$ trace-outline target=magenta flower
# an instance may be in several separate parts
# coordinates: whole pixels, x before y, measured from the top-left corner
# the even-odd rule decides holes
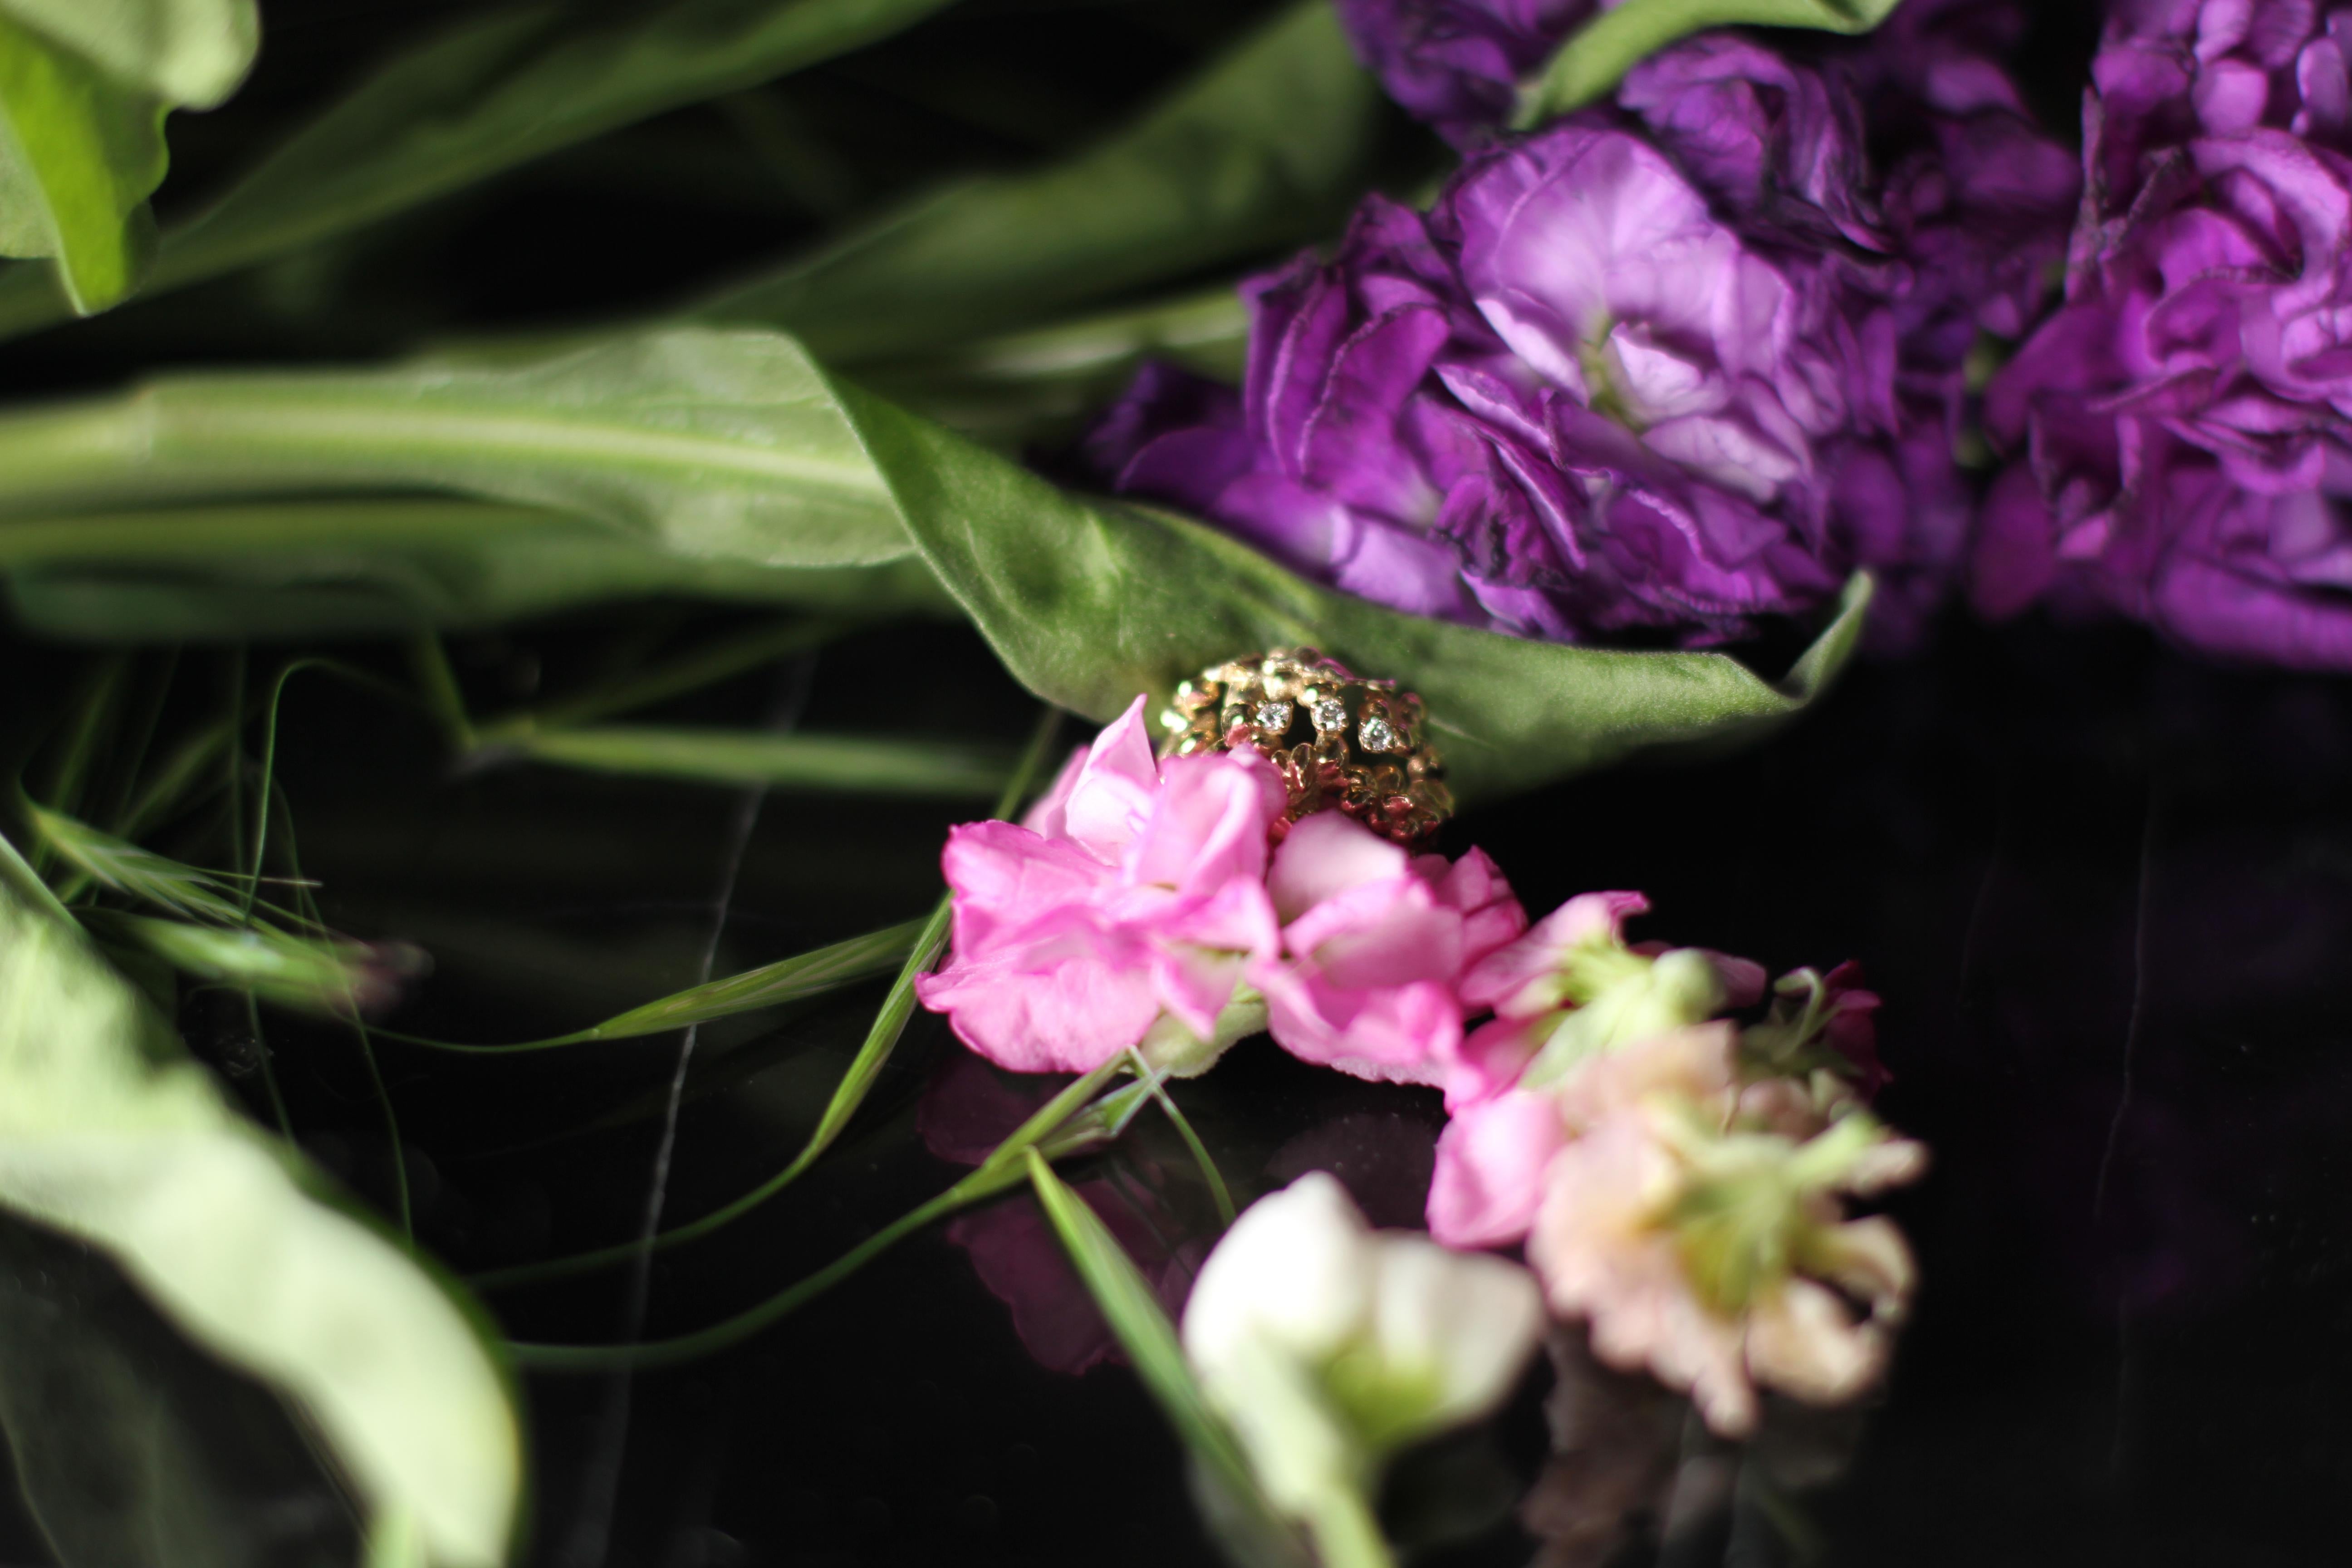
[[[950,961],[917,984],[924,1005],[948,1015],[961,1039],[996,1064],[1018,1071],[1087,1071],[1131,1047],[1144,1046],[1177,1071],[1201,1071],[1240,1026],[1227,1015],[1247,962],[1274,953],[1278,932],[1265,886],[1269,834],[1286,808],[1285,790],[1270,764],[1249,752],[1154,761],[1138,700],[1063,775],[1021,826],[989,821],[954,828],[942,860],[954,901]]]
[[[1535,74],[1573,29],[1607,6],[1599,0],[1336,0],[1339,17],[1357,52],[1396,101],[1459,147],[1469,148],[1489,139],[1512,116],[1520,81]]]
[[[1562,641],[1659,633],[1696,646],[1747,635],[1764,617],[1803,614],[1823,604],[1857,565],[1885,576],[1881,637],[1912,636],[1958,566],[1971,505],[1953,455],[1969,350],[1979,329],[2019,328],[2039,261],[2057,254],[2075,185],[2072,164],[2005,107],[1937,112],[1884,186],[1867,176],[1862,110],[1845,77],[1801,67],[1736,37],[1716,36],[1665,52],[1629,75],[1616,111],[1574,120],[1470,159],[1426,216],[1373,197],[1328,263],[1310,256],[1244,287],[1254,325],[1248,372],[1237,402],[1164,367],[1145,375],[1095,434],[1089,456],[1120,490],[1162,498],[1201,512],[1303,573],[1395,608]]]
[[[1265,999],[1269,1027],[1277,1044],[1299,1058],[1369,1079],[1434,1084],[1441,1081],[1462,1040],[1464,1010],[1457,988],[1465,973],[1526,930],[1526,916],[1493,861],[1475,847],[1455,863],[1435,855],[1415,856],[1334,810],[1308,816],[1294,826],[1274,857],[1267,884],[1282,928],[1281,951],[1252,960],[1247,977]]]
[[[2346,421],[2352,405],[2352,126],[2339,12],[2303,0],[2136,0],[2115,8],[2094,72],[2085,159],[2091,179],[2070,269],[2067,301],[1991,384],[1986,402],[1990,434],[2018,459],[1996,485],[1975,552],[1973,593],[1980,609],[1999,616],[2042,599],[2066,612],[2105,610],[2139,617],[2193,647],[2309,668],[2352,669],[2352,532],[2338,514],[2352,488]]]

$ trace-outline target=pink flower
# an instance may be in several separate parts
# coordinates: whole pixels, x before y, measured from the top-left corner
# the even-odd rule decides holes
[[[1441,1081],[1462,1042],[1464,1005],[1456,988],[1465,972],[1524,931],[1527,918],[1495,864],[1476,848],[1452,864],[1437,855],[1414,856],[1338,812],[1323,812],[1298,821],[1275,854],[1267,886],[1283,927],[1280,955],[1265,954],[1248,965],[1249,981],[1265,994],[1272,1035],[1293,1056],[1368,1079],[1433,1084]]]
[[[1543,1200],[1548,1168],[1572,1133],[1554,1090],[1594,1058],[1653,1037],[1685,1029],[1727,1005],[1748,1005],[1762,991],[1763,970],[1750,962],[1701,950],[1625,942],[1622,923],[1650,907],[1637,891],[1582,894],[1473,967],[1460,984],[1461,998],[1470,1010],[1491,1007],[1497,1016],[1462,1042],[1443,1079],[1452,1119],[1441,1139],[1427,1214],[1433,1235],[1449,1246],[1508,1246],[1528,1235]]]
[[[942,860],[954,900],[951,957],[940,972],[917,983],[923,1005],[948,1015],[960,1038],[995,1064],[1018,1071],[1087,1071],[1147,1039],[1180,1070],[1203,1068],[1231,1026],[1220,1028],[1248,961],[1274,953],[1278,932],[1265,885],[1270,831],[1285,811],[1285,789],[1271,765],[1250,752],[1153,760],[1140,698],[1063,773],[1021,826],[988,821],[954,828]]]
[[[1857,1110],[1824,1125],[1792,1131],[1751,1114],[1737,1080],[1734,1029],[1721,1024],[1661,1037],[1586,1067],[1561,1095],[1563,1116],[1580,1129],[1551,1162],[1528,1251],[1556,1312],[1590,1319],[1595,1352],[1622,1370],[1646,1368],[1670,1385],[1688,1390],[1711,1427],[1730,1436],[1747,1434],[1758,1419],[1757,1384],[1773,1384],[1813,1404],[1850,1399],[1884,1369],[1890,1329],[1906,1310],[1915,1268],[1901,1235],[1887,1219],[1846,1220],[1839,1194],[1869,1194],[1917,1177],[1926,1153]],[[1762,1101],[1776,1117],[1791,1102],[1768,1094]]]

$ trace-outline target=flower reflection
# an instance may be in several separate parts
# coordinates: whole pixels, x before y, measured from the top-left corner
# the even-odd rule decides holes
[[[1769,1402],[1756,1435],[1738,1446],[1713,1435],[1686,1401],[1647,1378],[1615,1371],[1594,1357],[1579,1332],[1560,1328],[1546,1342],[1556,1382],[1544,1405],[1552,1453],[1517,1510],[1521,1525],[1542,1543],[1529,1568],[1591,1568],[1629,1560],[1629,1548],[1652,1542],[1661,1561],[1759,1561],[1758,1536],[1777,1536],[1801,1552],[1810,1541],[1801,1498],[1839,1479],[1852,1464],[1863,1417],[1853,1410],[1826,1411],[1780,1401]]]

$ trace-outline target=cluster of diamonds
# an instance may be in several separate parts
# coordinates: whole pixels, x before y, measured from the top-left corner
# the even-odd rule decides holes
[[[1427,839],[1454,810],[1438,754],[1425,739],[1423,700],[1391,681],[1361,679],[1313,648],[1280,649],[1215,667],[1181,684],[1160,721],[1168,733],[1163,756],[1249,748],[1266,757],[1280,771],[1288,792],[1287,823],[1334,806],[1396,842],[1413,847]]]

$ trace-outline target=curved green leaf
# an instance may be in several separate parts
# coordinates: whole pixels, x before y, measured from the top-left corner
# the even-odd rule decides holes
[[[194,283],[395,214],[547,153],[672,109],[740,89],[877,41],[945,6],[950,0],[682,0],[638,16],[615,8],[536,5],[476,17],[391,62],[272,154],[215,205],[167,236],[146,289],[150,294]],[[0,278],[0,335],[24,331],[58,319],[58,300],[43,278],[21,271]],[[69,8],[93,0],[38,0]]]
[[[436,1562],[456,1568],[492,1568],[506,1557],[521,1484],[520,1436],[509,1389],[472,1311],[377,1231],[338,1209],[298,1156],[231,1111],[161,1020],[94,952],[12,850],[0,844],[0,1205],[103,1249],[183,1331],[222,1359],[277,1388],[308,1414],[373,1513],[410,1516]]]
[[[1029,174],[970,180],[911,202],[777,273],[714,296],[693,313],[703,321],[777,326],[797,332],[816,353],[837,362],[902,353],[1037,321],[1051,313],[1318,237],[1336,225],[1361,191],[1382,105],[1377,89],[1357,63],[1326,0],[1301,1],[1127,130],[1076,158]]]
[[[278,1402],[181,1339],[103,1258],[73,1242],[0,1218],[0,1427],[7,1436],[23,1500],[61,1568],[253,1568],[261,1563],[349,1560],[353,1549],[352,1524],[331,1485]]]
[[[1822,692],[1854,650],[1870,595],[1866,577],[1849,587],[1836,617],[1782,682],[1771,683],[1724,654],[1624,652],[1532,641],[1396,612],[1304,581],[1234,540],[1173,514],[1071,495],[991,452],[846,385],[841,397],[931,568],[1023,683],[1045,700],[1107,720],[1141,691],[1165,695],[1183,678],[1227,658],[1279,646],[1317,646],[1362,672],[1405,681],[1426,699],[1455,790],[1465,802],[1538,785],[1660,744],[1742,738],[1798,713]]]
[[[157,97],[118,84],[91,62],[0,12],[0,255],[53,258],[67,304],[78,314],[100,310],[130,292],[141,270],[151,235],[143,203],[163,179],[167,161],[162,128],[166,104]]]
[[[668,595],[748,604],[815,605],[856,614],[951,611],[918,556],[866,567],[747,570],[740,561],[690,559],[588,518],[529,507],[456,500],[325,500],[155,509],[0,521],[0,568],[18,622],[50,637],[133,642],[404,635],[421,626],[474,627],[597,602]]]
[[[1742,25],[1795,27],[1856,35],[1873,30],[1893,11],[1899,0],[1623,0],[1571,36],[1532,82],[1523,88],[1514,124],[1523,130],[1591,104],[1612,92],[1633,65],[1684,37],[1711,27]]]
[[[501,371],[416,365],[374,374],[170,379],[130,398],[0,417],[0,567],[16,529],[71,530],[71,520],[5,521],[12,510],[84,504],[128,490],[201,500],[211,491],[380,484],[397,478],[568,504],[606,519],[649,556],[639,592],[677,591],[681,561],[730,596],[810,595],[830,562],[921,570],[982,630],[1015,676],[1042,698],[1100,719],[1214,662],[1268,647],[1313,644],[1367,672],[1409,680],[1429,701],[1457,791],[1465,800],[1533,786],[1665,743],[1739,739],[1797,713],[1818,696],[1854,647],[1869,591],[1859,580],[1814,647],[1778,683],[1720,654],[1622,652],[1530,641],[1403,614],[1306,582],[1228,536],[1163,511],[1081,498],[870,393],[827,381],[786,338],[685,328]],[[672,770],[681,776],[941,787],[943,767],[978,794],[1003,776],[994,759],[823,752],[811,745],[620,729],[546,733],[529,742],[548,761]],[[139,636],[138,613],[189,635],[247,636],[274,601],[231,565],[224,594],[201,539],[163,553],[189,580],[163,590],[138,582],[50,582],[42,623],[71,636]],[[127,576],[152,567],[161,541],[116,534],[111,566]],[[540,603],[614,596],[620,574],[575,580]],[[352,561],[398,557],[386,540],[350,547]],[[391,431],[430,438],[432,450],[412,453]]]
[[[205,110],[219,105],[235,90],[251,66],[258,46],[258,15],[253,0],[0,0],[0,13],[88,59],[124,87],[180,106]]]
[[[1011,749],[946,741],[628,726],[591,726],[530,732],[509,743],[530,760],[588,770],[730,785],[941,796],[994,796],[1013,775],[1017,758]]]
[[[518,367],[489,368],[426,359],[370,373],[163,376],[131,395],[56,406],[0,422],[0,518],[126,503],[302,491],[410,487],[574,512],[650,540],[677,559],[791,568],[877,565],[907,557],[912,547],[820,372],[791,339],[756,332],[674,332],[625,337]]]

